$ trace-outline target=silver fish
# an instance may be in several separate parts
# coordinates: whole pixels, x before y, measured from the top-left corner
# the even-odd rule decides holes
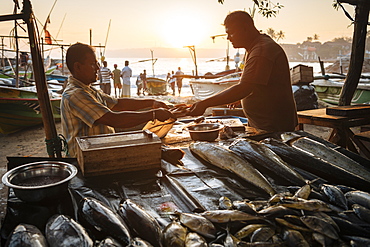
[[[266,220],[263,218],[264,217],[251,215],[241,211],[235,210],[214,210],[210,211],[205,211],[199,214],[206,218],[212,222],[217,223],[226,223],[230,222],[239,221],[258,220],[262,221]]]
[[[290,208],[299,209],[303,210],[314,211],[331,212],[333,209],[326,203],[320,200],[314,199],[306,200],[302,199],[298,201],[293,201],[285,200],[278,205],[282,206]]]
[[[229,149],[233,151],[249,162],[258,170],[269,175],[275,180],[281,183],[286,184],[304,185],[305,181],[303,177],[298,173],[294,170],[274,152],[269,148],[265,145],[255,141],[251,140],[243,139],[239,139],[230,145]]]
[[[256,229],[251,236],[251,242],[265,242],[269,241],[270,237],[271,239],[274,234],[275,236],[275,229],[271,227],[263,227]]]
[[[172,221],[171,223],[167,225],[163,232],[163,242],[165,247],[184,247],[185,245],[185,241],[187,233],[187,229],[180,224],[180,223],[176,221]]]
[[[195,232],[196,232],[201,235],[208,238],[213,238],[215,237],[216,229],[212,222],[202,215],[189,213],[179,213],[179,219],[182,224],[190,229]]]
[[[44,236],[41,232],[36,226],[28,224],[23,224],[23,223],[16,226],[8,238],[5,246],[10,247],[26,246],[39,247],[46,247],[49,245],[48,244]]]
[[[354,174],[370,183],[370,171],[352,159],[336,150],[325,145],[319,142],[306,137],[302,137],[292,142],[291,145],[296,148],[304,151],[314,156],[326,161],[351,173]]]
[[[80,212],[81,216],[89,223],[90,227],[94,228],[100,233],[107,236],[110,236],[121,242],[123,244],[129,245],[131,241],[131,237],[128,229],[124,221],[121,216],[120,216],[109,207],[95,198],[85,197],[82,202]]]
[[[353,204],[352,206],[353,210],[358,217],[363,220],[367,222],[368,223],[370,223],[370,209],[367,208],[357,204]]]
[[[338,233],[334,227],[329,223],[321,218],[314,216],[302,216],[301,219],[304,224],[309,228],[326,236],[332,239],[339,239],[339,237]]]
[[[311,191],[311,185],[307,184],[305,185],[304,185],[299,189],[297,190],[293,196],[295,198],[297,198],[308,199],[310,195]]]
[[[331,203],[345,210],[348,210],[347,201],[342,191],[337,187],[333,185],[328,184],[324,184],[320,187],[323,192],[328,198],[330,203]]]
[[[369,193],[362,191],[356,190],[358,191],[350,191],[344,194],[349,204],[350,205],[354,204],[358,204],[370,209],[370,193]]]
[[[99,242],[100,243],[96,246],[99,247],[122,247],[124,246],[119,243],[119,242],[114,239],[110,237],[108,237]],[[134,242],[132,242],[130,247],[138,247],[138,245],[135,245]],[[145,245],[141,247],[146,247]]]
[[[159,224],[155,218],[151,215],[142,207],[131,200],[127,199],[121,203],[119,208],[119,212],[123,217],[126,223],[137,233],[139,237],[149,242],[154,246],[159,246],[162,241],[162,230]]]
[[[283,240],[284,240],[286,245],[290,247],[308,247],[310,246],[303,236],[299,231],[287,229],[287,230],[284,231],[283,236]]]
[[[233,207],[237,210],[242,211],[246,213],[252,214],[256,214],[256,209],[255,205],[247,201],[233,201]]]
[[[186,236],[185,241],[185,247],[207,247],[208,245],[206,241],[203,237],[198,234],[193,232],[189,232]]]
[[[245,226],[241,229],[236,232],[235,235],[236,238],[241,239],[248,237],[250,235],[256,230],[267,225],[263,224],[250,224],[246,226]]]
[[[269,181],[256,169],[248,162],[230,150],[222,146],[205,142],[194,142],[190,144],[190,150],[199,156],[203,159],[211,164],[216,166],[222,169],[230,171],[252,184],[266,192],[271,195],[275,194],[275,191]]]
[[[76,246],[76,247],[80,246],[82,247],[93,246],[93,242],[83,226],[70,217],[65,215],[53,215],[48,221],[45,228],[45,234],[48,242],[50,246]]]

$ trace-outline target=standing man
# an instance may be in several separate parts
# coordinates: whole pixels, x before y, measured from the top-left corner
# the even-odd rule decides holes
[[[176,79],[176,84],[178,89],[179,97],[181,93],[182,83],[183,78],[180,76],[184,74],[181,70],[180,66],[179,68],[178,66],[178,71],[176,71],[175,75],[177,76]]]
[[[130,78],[132,75],[132,71],[130,67],[129,69],[129,61],[126,60],[125,62],[125,66],[122,70],[121,72],[122,82],[123,84],[121,97],[130,97],[130,86],[131,88]]]
[[[111,94],[111,82],[112,74],[111,70],[107,67],[107,61],[103,61],[103,67],[101,67],[100,71],[101,75],[101,79],[100,86],[103,92],[109,95]]]
[[[121,79],[120,74],[121,76],[121,69],[120,71],[117,67],[117,64],[114,64],[114,69],[112,73],[113,74],[113,78],[115,93],[115,97],[117,98],[121,95],[121,91],[122,87]],[[117,88],[118,90],[118,95],[117,92]]]
[[[146,71],[144,68],[143,73],[141,73],[141,78],[143,85],[143,94],[144,96],[146,91],[148,94],[147,90],[147,76]]]
[[[116,128],[130,128],[147,122],[156,119],[160,121],[164,121],[171,118],[176,119],[174,115],[166,109],[167,105],[162,102],[151,99],[139,99],[123,98],[117,99],[99,91],[90,85],[97,81],[97,76],[99,68],[93,47],[80,43],[76,43],[68,48],[66,56],[66,63],[72,75],[68,79],[68,83],[66,88],[62,95],[61,106],[61,119],[62,131],[67,141],[69,153],[71,157],[76,157],[77,148],[76,137],[97,135],[102,134],[114,133]],[[152,108],[149,110],[142,110],[142,109]]]
[[[236,11],[229,14],[224,21],[228,40],[233,44],[234,48],[245,48],[248,55],[245,60],[245,64],[241,78],[239,83],[211,97],[196,103],[191,107],[189,115],[193,116],[202,115],[207,108],[213,106],[229,104],[241,100],[243,110],[248,119],[249,126],[259,129],[271,132],[282,131],[293,131],[298,123],[297,118],[296,107],[292,91],[289,66],[286,55],[281,47],[273,40],[268,36],[259,32],[254,25],[253,20],[247,12],[241,11]]]

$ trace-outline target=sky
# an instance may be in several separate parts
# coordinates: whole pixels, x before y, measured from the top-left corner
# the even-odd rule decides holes
[[[229,12],[237,10],[249,11],[253,6],[253,0],[225,0],[223,4],[219,4],[217,0],[108,0],[104,1],[98,0],[31,0],[35,15],[40,22],[39,27],[40,31],[50,12],[50,22],[47,27],[53,38],[62,44],[71,44],[77,42],[90,43],[90,36],[93,45],[105,45],[106,50],[160,47],[184,49],[184,46],[195,46],[196,48],[223,49],[227,46],[227,40],[223,37],[217,37],[213,42],[211,36],[224,34],[223,20]],[[352,37],[353,31],[353,26],[342,10],[335,10],[332,6],[334,0],[270,0],[274,3],[279,3],[284,6],[275,17],[266,18],[256,13],[255,24],[258,29],[265,32],[268,28],[284,32],[285,38],[278,41],[282,43],[294,44],[300,43],[317,34],[321,43],[329,41],[336,37]],[[12,14],[14,6],[13,0],[0,0],[0,15]],[[0,23],[0,35],[8,35],[14,23],[10,21]],[[344,3],[346,10],[353,15],[354,7]],[[25,34],[21,29],[19,35]]]

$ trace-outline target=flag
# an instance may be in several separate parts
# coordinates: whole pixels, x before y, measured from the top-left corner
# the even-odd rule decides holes
[[[52,44],[52,41],[51,36],[49,32],[49,30],[48,32],[45,28],[44,33],[45,31],[45,40],[46,44]]]

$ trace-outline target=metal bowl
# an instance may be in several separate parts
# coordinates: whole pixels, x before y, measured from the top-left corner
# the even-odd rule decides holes
[[[40,202],[56,198],[67,191],[68,183],[77,173],[77,168],[73,165],[68,163],[56,161],[42,161],[40,162],[29,163],[14,168],[5,173],[2,178],[3,184],[13,189],[16,196],[23,201],[28,202]]]
[[[192,139],[192,140],[199,141],[213,141],[218,138],[219,132],[223,127],[223,125],[216,123],[202,123],[198,124],[192,125],[187,128],[189,132]]]

